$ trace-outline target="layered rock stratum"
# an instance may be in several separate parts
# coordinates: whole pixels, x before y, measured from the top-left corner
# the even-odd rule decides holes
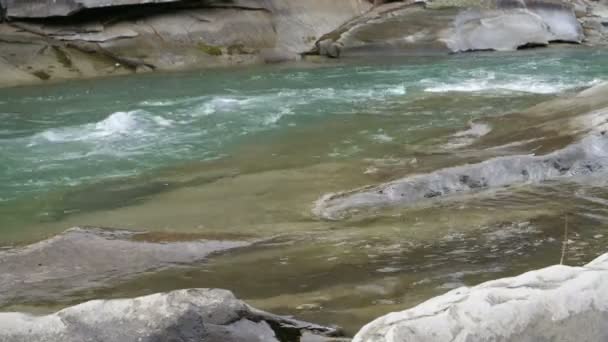
[[[5,23],[0,23],[0,86],[40,83],[44,81],[125,74],[158,70],[179,70],[301,60],[302,56],[319,55],[332,57],[407,54],[421,55],[479,50],[510,50],[559,42],[601,45],[606,43],[608,9],[605,3],[585,0],[528,0],[524,1],[498,0],[441,0],[376,2],[375,6],[368,0],[313,0],[307,1],[285,0],[200,0],[64,0],[51,2],[44,0],[3,0],[1,11]]]

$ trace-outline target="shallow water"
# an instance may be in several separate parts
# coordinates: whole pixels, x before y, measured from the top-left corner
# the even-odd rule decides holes
[[[310,66],[268,67],[163,75],[148,75],[0,90],[0,245],[14,245],[39,240],[78,225],[130,228],[170,233],[195,233],[215,238],[263,240],[254,247],[214,258],[206,264],[147,275],[112,288],[81,293],[54,303],[13,303],[8,308],[45,310],[92,298],[130,296],[187,287],[225,287],[258,307],[323,323],[338,323],[350,333],[380,314],[410,306],[452,288],[558,263],[565,215],[569,217],[572,232],[568,263],[582,264],[601,252],[608,241],[605,182],[600,175],[580,182],[564,180],[462,196],[445,201],[428,201],[415,206],[383,209],[366,216],[336,221],[319,220],[310,210],[321,195],[463,164],[478,162],[498,155],[533,153],[520,142],[543,137],[529,133],[512,141],[514,148],[493,149],[472,144],[480,137],[501,128],[482,123],[469,124],[472,119],[503,116],[608,79],[608,52],[582,49],[525,50],[514,54],[470,54],[440,58],[423,58]]]

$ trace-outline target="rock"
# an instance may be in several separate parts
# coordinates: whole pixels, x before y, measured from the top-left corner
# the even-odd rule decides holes
[[[504,51],[515,50],[519,47],[527,45],[547,45],[553,37],[547,24],[538,16],[524,10],[514,10],[507,13],[500,11],[471,11],[463,13],[456,18],[454,32],[446,41],[448,47],[453,51],[491,50]]]
[[[281,49],[273,48],[268,48],[260,50],[259,55],[263,62],[268,64],[281,63],[292,61],[296,61],[300,59],[300,55],[289,51],[285,51]]]
[[[0,57],[0,75],[2,75],[0,78],[0,86],[10,86],[23,84],[36,83],[39,79],[34,76],[15,67],[4,60],[4,58]]]
[[[363,216],[383,208],[401,206],[406,207],[429,201],[435,201],[459,195],[477,193],[487,190],[520,185],[541,185],[548,181],[574,181],[608,170],[608,139],[606,135],[608,115],[608,84],[600,84],[584,91],[575,96],[546,102],[535,106],[513,117],[512,120],[525,120],[533,132],[544,130],[547,136],[553,136],[573,143],[555,146],[550,150],[535,155],[525,151],[518,155],[497,156],[479,163],[450,167],[427,173],[409,176],[389,182],[322,196],[314,205],[312,210],[313,214],[323,219],[338,220],[356,215]],[[488,132],[477,138],[504,144],[513,142],[514,131],[502,131],[498,128],[499,133]],[[482,149],[487,149],[488,145],[483,145]]]
[[[178,2],[183,0],[91,0],[53,0],[51,5],[47,0],[5,0],[6,16],[10,18],[42,18],[56,16],[68,16],[79,12],[83,10],[119,6],[152,4]]]
[[[522,155],[493,158],[480,163],[443,169],[431,173],[408,177],[388,183],[342,193],[326,195],[317,202],[313,210],[317,216],[327,219],[340,219],[356,211],[397,205],[406,206],[425,200],[436,199],[448,196],[521,184],[539,184],[543,182],[597,173],[608,169],[608,138],[597,132],[586,137],[579,142],[549,154],[540,156]]]
[[[312,53],[332,57],[343,56],[413,54],[446,54],[450,51],[442,40],[451,24],[457,12],[453,9],[428,10],[421,2],[405,1],[378,6],[361,16],[353,19],[332,32],[327,33],[318,40]]]
[[[178,70],[260,63],[270,63],[299,60],[302,54],[310,49],[321,35],[366,12],[373,5],[364,0],[309,1],[289,0],[233,0],[229,1],[145,0],[58,0],[51,6],[44,0],[31,0],[25,1],[7,0],[9,23],[0,24],[0,57],[4,57],[14,68],[24,70],[41,70],[38,74],[46,79],[81,78],[108,74],[109,66],[119,63],[132,72],[144,70]],[[87,53],[78,54],[74,68],[61,68],[61,60],[49,59],[47,45],[60,47],[62,51],[76,50]],[[14,43],[10,36],[18,34],[24,39],[27,33],[38,49],[25,51],[23,44]],[[71,16],[86,8],[86,15]],[[49,20],[48,16],[67,16]],[[11,76],[0,74],[0,78]],[[84,64],[84,70],[77,67]]]
[[[239,300],[229,291],[217,289],[190,289],[152,295],[131,299],[107,300],[97,300],[70,307],[50,315],[38,317],[20,313],[0,313],[0,342],[75,342],[92,341],[115,342],[156,342],[160,341],[183,342],[203,341],[216,342],[272,342],[329,341],[329,336],[339,335],[339,330],[271,314],[256,309]],[[307,339],[300,339],[304,334]]]
[[[315,42],[323,35],[334,30],[350,20],[365,13],[371,8],[371,4],[365,0],[337,0],[332,1],[322,0],[310,0],[306,1],[296,0],[270,0],[268,8],[273,15],[273,22],[276,28],[277,34],[276,46],[282,49],[296,53],[301,54],[311,49]]]
[[[453,33],[446,40],[448,47],[453,51],[488,50],[496,50],[500,51],[513,50],[526,45],[546,45],[553,41],[580,43],[584,38],[583,30],[572,8],[564,3],[547,1],[521,1],[503,0],[498,2],[498,10],[478,10],[466,11],[458,15],[455,19]]]
[[[526,10],[539,16],[548,27],[553,36],[550,41],[556,41],[576,43],[581,43],[585,37],[582,27],[578,20],[575,11],[577,7],[575,3],[556,1],[532,1],[528,0],[528,2],[524,2]]]
[[[608,41],[608,7],[606,3],[591,1],[593,2],[586,2],[587,7],[585,15],[580,18],[585,32],[586,38],[585,42],[589,45],[598,46],[606,45]]]
[[[0,251],[0,304],[14,303],[37,302],[64,298],[78,291],[97,288],[138,276],[143,272],[158,270],[173,267],[180,267],[205,260],[211,254],[249,245],[249,242],[237,241],[186,240],[182,241],[165,242],[146,241],[148,234],[140,232],[94,228],[74,228],[52,238],[31,245]]]
[[[571,5],[555,0],[532,0],[520,1],[508,0],[490,1],[480,0],[462,1],[454,0],[414,1],[410,0],[381,5],[341,26],[336,30],[323,36],[317,41],[314,53],[331,57],[337,57],[338,53],[343,56],[355,55],[394,54],[418,54],[443,53],[476,50],[514,50],[522,46],[535,45],[545,45],[555,41],[579,43],[583,41],[584,33]]]
[[[405,311],[388,314],[370,323],[360,330],[352,342],[453,341],[506,341],[520,342],[549,341],[576,342],[585,341],[608,341],[608,293],[605,289],[608,284],[608,253],[583,267],[553,266],[514,277],[487,282],[471,288],[465,287],[459,288]]]
[[[325,40],[318,42],[318,46],[320,54],[327,57],[336,58],[340,57],[341,49],[342,48],[341,43],[337,42],[332,41],[334,40],[329,39],[325,39]]]

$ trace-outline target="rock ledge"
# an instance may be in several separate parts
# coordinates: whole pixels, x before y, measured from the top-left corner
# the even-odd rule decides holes
[[[74,342],[93,341],[116,342],[158,342],[162,341],[181,342],[203,341],[210,342],[276,342],[327,341],[326,336],[340,335],[338,330],[271,314],[258,310],[235,298],[231,292],[218,289],[189,289],[129,299],[91,301],[65,309],[51,315],[39,317],[18,313],[0,313],[0,342]]]
[[[437,297],[409,310],[389,314],[378,319],[367,325],[358,333],[353,342],[442,341],[482,341],[486,342],[499,341],[513,341],[522,342],[545,341],[577,342],[586,341],[608,341],[608,292],[605,288],[608,284],[608,253],[583,267],[554,266],[526,273],[520,276],[487,282],[472,288],[463,287]]]

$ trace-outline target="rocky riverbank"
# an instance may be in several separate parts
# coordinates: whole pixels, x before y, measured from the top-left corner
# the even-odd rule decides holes
[[[430,300],[414,308],[402,312],[392,313],[378,319],[364,327],[357,335],[352,342],[451,341],[522,341],[562,341],[566,342],[587,341],[608,341],[608,293],[604,290],[608,280],[608,253],[582,267],[555,266],[526,273],[517,277],[495,280],[470,288],[460,288]]]
[[[2,3],[5,23],[0,23],[0,86],[42,83],[46,81],[126,74],[135,72],[168,71],[301,60],[304,55],[340,56],[444,53],[475,50],[510,50],[528,46],[546,45],[552,42],[562,42],[604,45],[608,8],[603,2],[580,0],[572,2],[561,2],[552,0],[516,2],[508,1],[397,1],[373,7],[368,0],[311,1],[281,0],[254,1],[248,0],[218,1],[168,0],[164,1],[120,1],[99,3],[88,1],[64,0],[49,6],[41,1],[26,2],[7,0]]]
[[[340,332],[335,328],[321,326],[271,314],[256,309],[237,299],[229,291],[216,289],[189,289],[129,299],[88,302],[62,310],[52,315],[38,317],[16,313],[0,313],[0,342],[72,342],[92,341],[115,342],[151,342],[162,341],[183,342],[198,341],[221,342],[307,342],[339,341],[331,337],[339,336]]]
[[[432,341],[537,341],[541,340],[580,341],[604,341],[608,336],[608,297],[604,288],[608,280],[608,253],[583,267],[553,266],[514,277],[490,281],[471,288],[464,287],[456,289],[405,311],[388,314],[366,325],[354,338],[353,342]],[[312,342],[349,341],[337,327],[327,327],[261,311],[236,298],[230,291],[218,289],[188,289],[128,299],[96,300],[77,305],[43,316],[14,312],[0,313],[0,342],[76,342],[91,340],[109,342],[199,341],[248,342]],[[50,293],[49,280],[65,286],[73,285],[75,279],[93,283],[95,270],[107,278],[106,269],[113,268],[115,272],[135,275],[151,265],[141,266],[139,259],[151,264],[164,258],[188,263],[207,255],[211,249],[195,247],[196,242],[166,242],[161,246],[147,233],[90,229],[72,229],[57,237],[27,247],[10,250],[1,257],[4,275],[19,276],[19,282],[1,283],[4,297],[19,293],[28,296],[36,293],[22,286],[43,286]],[[6,259],[7,254],[26,259],[25,264]],[[108,257],[130,261],[122,264],[107,262]],[[78,244],[79,256],[70,251],[72,243]],[[124,246],[136,234],[141,241]],[[192,257],[192,252],[200,248],[203,256]],[[92,258],[102,262],[95,265],[98,269],[91,268]],[[72,268],[64,267],[68,262]]]

